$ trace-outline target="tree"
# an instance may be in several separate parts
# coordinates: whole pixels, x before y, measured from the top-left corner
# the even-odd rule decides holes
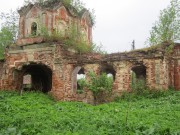
[[[0,58],[4,57],[3,56],[4,50],[4,48],[13,43],[14,43],[17,37],[18,29],[18,16],[17,12],[13,11],[10,11],[10,13],[1,13],[0,17],[3,22],[2,25],[0,32]]]
[[[177,41],[180,41],[180,1],[178,0],[171,0],[170,5],[166,8],[160,12],[159,20],[155,22],[154,26],[153,26],[151,31],[150,32],[150,36],[147,41],[148,44],[150,45],[154,45],[161,44],[163,42],[168,42],[173,43]]]

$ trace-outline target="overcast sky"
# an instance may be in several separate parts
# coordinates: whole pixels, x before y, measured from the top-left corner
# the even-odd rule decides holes
[[[134,39],[135,41],[135,45],[136,49],[145,47],[144,43],[148,37],[149,36],[149,32],[155,21],[157,20],[161,10],[165,8],[170,4],[170,0],[110,0],[112,1],[106,0],[82,0],[86,5],[87,8],[94,9],[95,11],[96,18],[96,22],[95,26],[93,30],[93,38],[94,42],[98,44],[102,43],[102,46],[103,44],[105,50],[110,53],[113,52],[120,52],[127,51],[131,50],[131,44]],[[23,5],[23,0],[0,0],[0,12],[8,12],[10,9],[15,10]]]

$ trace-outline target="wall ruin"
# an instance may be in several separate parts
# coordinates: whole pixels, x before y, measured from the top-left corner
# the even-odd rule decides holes
[[[131,91],[131,84],[133,83],[132,76],[133,72],[139,80],[144,80],[147,86],[152,89],[168,89],[170,86],[180,90],[180,44],[175,44],[171,53],[167,53],[166,49],[170,44],[164,44],[160,46],[121,53],[116,53],[104,55],[92,53],[90,54],[79,54],[74,51],[64,48],[64,44],[60,42],[47,41],[42,37],[40,29],[41,26],[45,27],[47,31],[50,35],[57,30],[63,34],[66,39],[66,31],[69,27],[71,23],[74,23],[79,31],[84,34],[86,40],[90,45],[92,38],[92,21],[89,12],[85,9],[77,15],[70,9],[66,7],[60,2],[47,7],[43,7],[37,4],[30,4],[24,7],[19,10],[20,17],[19,24],[19,35],[16,44],[7,48],[5,54],[5,59],[0,61],[0,90],[21,90],[25,88],[29,90],[39,90],[43,92],[52,94],[57,100],[74,101],[81,101],[89,103],[93,102],[92,92],[86,90],[81,94],[77,92],[77,73],[83,73],[88,79],[88,72],[93,71],[97,74],[104,72],[113,76],[114,81],[113,83],[112,98],[120,95],[125,91]],[[30,78],[25,81],[24,79],[27,74]],[[30,84],[28,80],[32,82]]]
[[[74,81],[79,70],[83,68],[85,76],[88,76],[88,72],[93,71],[98,74],[103,71],[108,73],[112,73],[114,77],[113,90],[113,97],[121,95],[125,91],[131,91],[131,76],[131,72],[135,71],[139,78],[144,77],[146,81],[147,86],[153,89],[168,89],[169,86],[175,87],[176,89],[180,89],[180,72],[179,53],[180,47],[178,43],[175,46],[173,55],[169,56],[165,54],[165,50],[161,47],[154,49],[147,49],[138,50],[130,52],[122,53],[117,53],[104,55],[96,54],[86,54],[80,55],[63,48],[63,45],[58,43],[41,43],[39,44],[27,45],[20,48],[17,46],[10,47],[7,52],[5,62],[0,62],[1,66],[4,63],[4,69],[0,71],[1,75],[1,82],[0,89],[13,90],[21,90],[22,88],[23,76],[28,73],[31,74],[35,81],[34,85],[38,84],[42,84],[42,91],[51,93],[57,100],[76,101],[81,101],[91,103],[93,100],[92,93],[89,91],[84,91],[84,93],[80,94],[77,93],[76,81]],[[37,88],[41,88],[39,85]]]

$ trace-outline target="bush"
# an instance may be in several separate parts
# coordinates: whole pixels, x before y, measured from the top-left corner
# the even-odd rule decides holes
[[[136,80],[137,81],[133,84],[131,86],[133,92],[139,94],[144,94],[145,93],[146,95],[147,89],[148,89],[146,85],[146,81],[145,80],[141,80],[140,79]]]
[[[77,93],[81,94],[82,92],[83,94],[83,91],[85,88],[87,84],[85,79],[83,78],[79,79],[78,78],[77,85],[78,85],[77,89]]]
[[[113,81],[113,77],[108,77],[106,73],[103,73],[100,75],[99,76],[97,75],[93,72],[89,72],[90,80],[87,84],[87,86],[88,90],[92,91],[94,97],[95,105],[99,97],[103,95],[99,95],[102,94],[107,93],[107,94],[111,92],[112,91]]]

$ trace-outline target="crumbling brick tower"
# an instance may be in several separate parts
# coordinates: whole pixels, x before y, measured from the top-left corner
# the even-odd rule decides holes
[[[131,86],[134,82],[132,75],[136,74],[136,82],[143,80],[148,87],[154,89],[168,89],[169,86],[176,88],[178,91],[180,88],[180,44],[175,44],[169,53],[166,48],[171,44],[166,43],[156,47],[136,50],[130,52],[118,53],[103,55],[93,53],[89,54],[79,54],[70,49],[64,47],[64,43],[60,41],[48,40],[43,36],[42,29],[48,35],[52,36],[54,32],[61,33],[61,37],[68,38],[67,33],[68,29],[73,25],[75,25],[78,32],[82,34],[84,39],[89,46],[92,39],[92,21],[89,12],[84,8],[79,14],[71,7],[66,7],[63,3],[60,2],[56,3],[51,3],[43,5],[39,4],[30,4],[24,7],[19,10],[20,17],[19,24],[19,35],[16,44],[7,48],[5,54],[5,59],[0,61],[0,89],[11,90],[39,90],[45,93],[47,92],[52,94],[57,100],[81,101],[90,103],[93,102],[92,92],[84,89],[83,93],[77,93],[77,74],[84,74],[88,79],[88,74],[91,70],[98,74],[104,72],[112,75],[114,80],[112,93],[111,97],[105,97],[109,100],[125,91],[132,91]]]
[[[67,57],[66,53],[70,54],[72,51],[64,51],[60,42],[55,42],[47,40],[44,35],[49,35],[49,39],[55,33],[64,38],[68,38],[67,33],[71,27],[75,27],[76,31],[80,33],[87,45],[91,45],[92,35],[92,27],[93,23],[90,14],[88,10],[84,9],[78,13],[72,6],[66,6],[61,2],[47,2],[42,4],[38,3],[33,4],[29,4],[23,7],[18,11],[20,16],[19,23],[19,33],[16,45],[9,47],[6,52],[5,61],[0,63],[2,66],[1,71],[1,75],[2,79],[0,89],[15,89],[19,90],[24,88],[23,83],[30,83],[32,88],[40,90],[44,92],[51,92],[57,99],[66,100],[73,100],[74,96],[70,82],[72,70],[74,65],[68,65],[66,56]]]

